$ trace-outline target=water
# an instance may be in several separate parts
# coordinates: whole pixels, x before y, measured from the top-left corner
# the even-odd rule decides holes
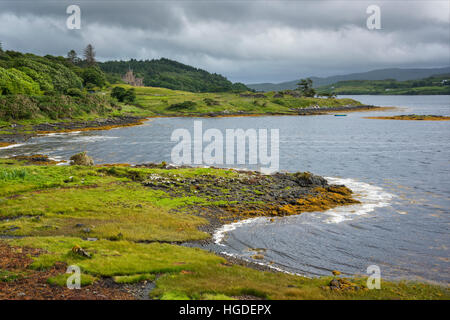
[[[343,118],[330,115],[315,116],[251,117],[194,119],[190,118],[163,118],[150,120],[142,126],[121,128],[108,131],[96,131],[44,136],[31,139],[27,144],[0,150],[0,156],[41,153],[60,159],[67,159],[76,152],[86,151],[99,163],[134,163],[170,161],[170,153],[174,143],[169,141],[172,131],[178,128],[193,129],[193,120],[202,120],[204,129],[213,128],[224,130],[228,128],[280,128],[280,169],[288,171],[308,171],[328,177],[331,182],[345,184],[354,190],[362,205],[338,208],[325,212],[314,212],[275,220],[261,219],[237,226],[229,226],[213,248],[248,260],[253,253],[249,248],[266,248],[265,258],[262,262],[284,270],[309,276],[329,275],[331,270],[337,269],[346,274],[365,274],[368,265],[378,265],[384,278],[416,279],[446,283],[450,282],[449,262],[450,152],[450,122],[427,122],[378,120],[364,119],[363,116],[405,114],[431,114],[450,115],[450,96],[357,96],[353,98],[365,103],[383,106],[398,106],[404,109],[378,112],[354,112]]]

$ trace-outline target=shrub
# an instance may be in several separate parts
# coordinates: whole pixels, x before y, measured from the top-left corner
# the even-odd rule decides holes
[[[85,95],[82,90],[81,90],[77,88],[69,88],[68,90],[67,88],[66,94],[73,97],[84,97]]]
[[[217,101],[213,99],[209,98],[206,98],[203,100],[207,106],[210,106],[219,105],[221,104]]]
[[[188,110],[193,109],[196,105],[196,103],[192,101],[184,101],[184,102],[173,104],[172,104],[166,109],[175,111],[182,110]]]
[[[102,71],[95,67],[92,67],[84,69],[81,75],[83,79],[83,83],[86,87],[88,84],[99,87],[101,88],[104,87],[106,83],[106,79]]]
[[[0,67],[0,95],[17,94],[23,94],[36,95],[40,94],[40,90],[39,85],[35,82],[28,75],[21,71],[14,68],[9,69],[5,69]]]
[[[136,96],[134,88],[131,88],[127,90],[121,87],[114,87],[111,93],[111,97],[115,98],[120,102],[132,103],[136,100]]]

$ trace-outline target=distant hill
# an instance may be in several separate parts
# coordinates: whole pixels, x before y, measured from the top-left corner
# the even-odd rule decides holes
[[[379,94],[386,95],[450,95],[450,73],[447,74],[441,74],[421,79],[414,80],[398,81],[394,79],[378,80],[350,80],[342,81],[317,88],[316,90],[318,94],[326,94],[333,93],[339,95],[356,95],[360,94],[379,95]]]
[[[207,71],[164,58],[151,60],[138,60],[132,59],[129,61],[110,61],[99,63],[100,68],[107,74],[108,80],[112,83],[116,83],[121,81],[121,77],[131,68],[138,77],[143,77],[143,81],[145,86],[161,87],[170,89],[197,92],[241,92],[251,90],[242,83],[233,83],[223,76],[215,73],[209,73]]]
[[[394,79],[398,81],[414,80],[421,79],[435,75],[450,73],[450,66],[442,68],[403,69],[399,68],[379,69],[366,72],[332,76],[328,77],[310,77],[313,81],[313,86],[316,88],[332,84],[340,81],[355,80],[377,80]],[[248,87],[257,91],[277,91],[289,89],[295,89],[299,80],[294,80],[275,84],[271,83],[247,84]]]

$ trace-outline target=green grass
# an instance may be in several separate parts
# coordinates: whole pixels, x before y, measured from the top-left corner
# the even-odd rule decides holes
[[[369,299],[450,299],[448,289],[427,284],[410,282],[394,282],[382,281],[380,290],[372,290],[364,289],[366,278],[360,278],[352,279],[361,289],[357,291],[332,291],[326,288],[333,277],[325,277],[310,279],[292,275],[257,271],[239,266],[213,265],[207,265],[197,269],[193,274],[168,274],[160,277],[157,281],[157,287],[152,293],[153,297],[160,298],[169,293],[175,292],[180,296],[184,296],[190,299],[201,299],[207,295],[224,295],[230,297],[249,295],[264,299]]]
[[[282,273],[264,272],[227,263],[225,259],[204,250],[161,242],[183,241],[205,239],[209,235],[197,229],[207,221],[190,213],[189,206],[194,203],[203,205],[214,204],[228,204],[222,200],[209,199],[204,195],[174,197],[162,190],[157,190],[141,185],[151,175],[183,179],[208,176],[211,181],[221,178],[235,178],[239,173],[229,170],[199,168],[171,170],[124,167],[39,166],[23,166],[20,161],[0,159],[0,216],[7,219],[0,219],[0,233],[7,235],[21,235],[26,237],[4,240],[11,245],[44,249],[44,253],[34,258],[30,268],[44,271],[59,262],[80,267],[82,271],[82,283],[87,286],[97,279],[110,276],[118,283],[135,283],[152,280],[157,286],[150,294],[155,299],[230,299],[248,295],[268,299],[450,299],[448,288],[419,283],[382,281],[382,290],[332,291],[326,288],[332,277],[312,279]],[[15,281],[20,275],[11,270],[0,270],[0,281]],[[63,274],[48,279],[49,284],[65,285],[68,275]],[[91,258],[80,256],[71,249],[78,246],[88,252]],[[364,289],[365,279],[353,279],[354,283]],[[99,239],[95,241],[82,240],[88,237]],[[223,194],[230,190],[222,189]]]
[[[239,112],[254,114],[264,114],[268,113],[285,114],[293,114],[292,109],[305,108],[317,105],[324,107],[334,107],[348,105],[359,105],[360,103],[351,99],[333,99],[311,98],[304,97],[298,98],[286,95],[282,98],[274,98],[274,92],[265,93],[266,98],[241,97],[238,93],[196,93],[173,90],[161,88],[147,87],[139,87],[135,88],[137,96],[137,102],[142,108],[154,114],[163,115],[203,115],[211,113],[235,114]],[[130,86],[120,85],[126,89]]]
[[[24,275],[21,273],[5,270],[0,269],[0,282],[12,282],[20,279],[23,278]]]
[[[131,284],[146,281],[153,281],[156,279],[156,275],[147,273],[145,274],[140,274],[121,276],[117,276],[113,277],[113,280],[117,283],[122,284],[126,283]]]
[[[205,265],[217,265],[225,260],[198,248],[188,248],[170,244],[152,243],[147,244],[124,241],[109,241],[105,240],[91,241],[84,241],[79,238],[65,237],[26,237],[28,238],[9,240],[8,242],[14,245],[45,249],[49,252],[34,259],[31,267],[38,270],[50,268],[56,262],[63,262],[69,265],[78,265],[83,272],[96,276],[126,276],[140,274],[176,273],[185,270],[195,270]],[[89,259],[78,255],[72,252],[72,248],[77,245],[81,247],[93,256]]]
[[[47,283],[52,284],[50,285],[55,285],[63,287],[67,286],[67,279],[72,275],[68,273],[64,273],[66,274],[61,274],[47,279]],[[80,277],[80,283],[81,287],[83,287],[91,285],[97,280],[97,278],[87,274],[81,274]]]

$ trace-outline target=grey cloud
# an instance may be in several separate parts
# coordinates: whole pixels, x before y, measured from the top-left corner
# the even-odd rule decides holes
[[[233,80],[251,82],[288,80],[308,75],[327,75],[393,66],[404,67],[430,67],[450,64],[449,2],[443,1],[375,1],[381,8],[383,29],[372,31],[366,29],[366,7],[374,2],[356,1],[139,1],[0,1],[0,39],[6,48],[43,54],[49,53],[63,55],[72,47],[80,52],[87,43],[93,43],[100,59],[126,59],[133,58],[148,59],[166,57],[223,74]],[[70,4],[79,4],[82,10],[82,30],[66,30],[65,25],[65,9]]]

